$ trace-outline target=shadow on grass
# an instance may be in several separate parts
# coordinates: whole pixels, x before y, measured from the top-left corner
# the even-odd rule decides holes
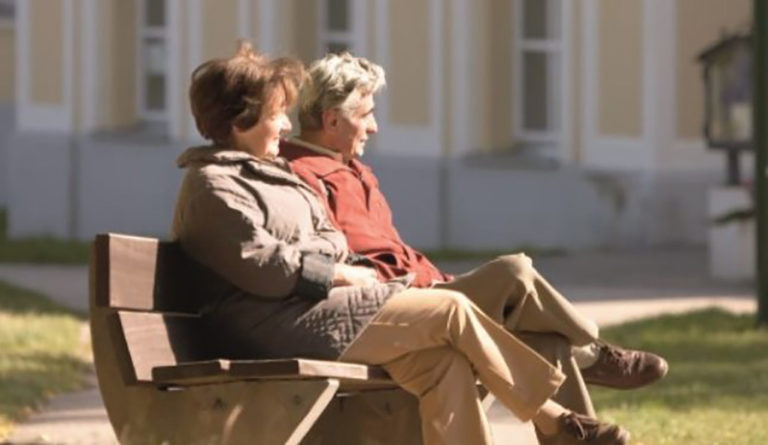
[[[25,289],[0,281],[0,312],[4,312],[12,314],[29,314],[52,315],[70,315],[82,321],[87,320],[87,314],[82,313],[62,306],[35,292]]]
[[[24,352],[18,353],[4,354],[3,360],[6,361],[0,387],[0,416],[17,421],[25,417],[32,410],[47,399],[51,394],[82,388],[85,384],[84,376],[89,370],[91,365],[83,359],[71,354],[63,353]]]
[[[656,319],[631,323],[607,330],[602,335],[608,340],[624,346],[648,350],[662,354],[670,363],[670,373],[665,379],[647,388],[631,391],[619,391],[594,388],[595,403],[603,410],[628,406],[645,407],[664,407],[680,411],[712,405],[720,409],[741,410],[747,408],[768,409],[768,347],[768,333],[754,329],[754,316],[735,315],[716,309],[711,309],[678,316],[664,316]]]

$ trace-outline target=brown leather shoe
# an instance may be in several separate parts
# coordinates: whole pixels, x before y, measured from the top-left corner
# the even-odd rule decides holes
[[[600,341],[598,357],[596,363],[589,367],[582,370],[582,375],[586,383],[618,389],[634,389],[650,384],[662,378],[667,374],[669,367],[665,359],[653,353],[626,349]]]
[[[561,415],[558,420],[560,429],[556,436],[558,445],[575,445],[579,444],[600,445],[624,445],[629,442],[630,434],[628,431],[619,426],[603,422],[581,414],[573,412]]]

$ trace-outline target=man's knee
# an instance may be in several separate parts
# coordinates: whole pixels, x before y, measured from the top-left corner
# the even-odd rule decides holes
[[[501,255],[494,260],[511,272],[518,273],[522,273],[527,272],[533,269],[533,263],[532,258],[523,253],[519,253],[515,254]]]
[[[534,270],[532,259],[528,256],[522,253],[499,256],[493,262],[494,266],[497,270],[498,279],[507,279],[516,284],[521,284],[526,292],[533,290],[534,286],[535,268]]]

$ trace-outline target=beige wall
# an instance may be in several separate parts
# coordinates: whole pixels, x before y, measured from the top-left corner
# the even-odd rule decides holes
[[[443,16],[447,19],[442,21],[442,25],[440,31],[440,37],[445,44],[442,47],[442,65],[441,70],[443,74],[442,83],[442,89],[440,93],[442,97],[442,120],[441,133],[440,137],[442,141],[441,150],[442,154],[448,156],[458,148],[453,145],[457,142],[452,140],[452,133],[450,124],[455,103],[452,91],[453,74],[451,70],[452,58],[450,45],[447,43],[451,41],[453,31],[452,14],[452,5],[449,1],[444,4]]]
[[[469,147],[456,147],[460,151],[467,148],[471,151],[487,152],[500,149],[509,148],[514,144],[513,117],[514,80],[512,70],[512,58],[513,31],[509,28],[513,22],[512,2],[477,2],[470,7],[471,13],[465,20],[469,42],[467,60],[470,66],[469,71],[466,115],[469,120],[468,131],[468,141]],[[446,96],[452,96],[449,73],[444,81],[447,82]],[[445,40],[447,47],[446,51],[449,55],[452,51],[449,37]],[[463,106],[461,103],[453,106]]]
[[[747,30],[751,20],[752,0],[678,0],[677,25],[677,74],[676,78],[677,98],[677,138],[700,138],[702,134],[704,98],[701,66],[696,60],[697,55],[705,48],[718,40],[723,29],[731,32]]]
[[[578,164],[582,157],[582,120],[583,106],[582,89],[583,57],[582,38],[583,34],[582,19],[582,8],[578,7],[574,7],[572,20],[571,53],[572,69],[569,86],[572,92],[572,111],[571,115],[572,123],[572,137],[571,141],[565,141],[566,146],[565,150],[570,151],[573,161]]]
[[[642,73],[643,37],[642,32],[643,0],[601,0],[599,4],[598,67],[598,130],[599,134],[635,137],[640,136],[642,131]]]
[[[203,29],[202,38],[203,43],[202,52],[202,59],[206,60],[214,58],[228,57],[232,55],[236,48],[236,42],[238,38],[238,15],[237,0],[204,0],[202,4]]]
[[[96,117],[100,120],[100,125],[109,128],[115,128],[133,124],[137,119],[136,104],[136,30],[135,19],[125,19],[135,17],[136,0],[105,0],[100,10],[103,26],[99,27],[101,41],[99,47],[99,58],[104,87],[101,98],[105,102],[100,106],[105,112]]]
[[[3,63],[0,63],[0,103],[12,103],[15,99],[15,77],[16,61],[15,56],[16,52],[15,47],[16,42],[15,33],[15,28],[11,26],[0,27],[0,59]]]
[[[63,64],[63,2],[57,1],[53,2],[45,0],[28,0],[29,5],[30,65],[30,100],[36,104],[48,104],[59,105],[63,103],[63,87],[62,82],[64,69]]]
[[[386,67],[388,75],[389,114],[388,119],[392,124],[413,125],[430,125],[430,105],[432,100],[430,92],[430,76],[432,60],[429,27],[424,25],[429,23],[429,6],[427,0],[390,0],[390,43],[389,47],[390,59],[390,66]]]
[[[301,59],[307,64],[317,58],[318,18],[318,2],[307,2],[303,0],[293,0],[300,3],[293,9],[293,21],[282,28],[293,29],[295,41],[291,52]]]
[[[485,14],[488,25],[479,27],[485,34],[487,41],[484,67],[487,66],[487,72],[473,83],[473,87],[481,87],[485,82],[486,111],[482,117],[482,122],[476,124],[477,128],[487,136],[479,138],[480,146],[495,149],[509,148],[514,145],[513,122],[513,93],[513,86],[515,81],[512,70],[512,55],[513,33],[509,25],[514,22],[512,7],[512,2],[505,1],[501,2],[488,2],[490,6]],[[473,77],[475,70],[471,70]]]

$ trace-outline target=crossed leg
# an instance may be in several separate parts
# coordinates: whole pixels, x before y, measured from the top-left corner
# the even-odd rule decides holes
[[[341,356],[341,360],[382,365],[396,382],[418,397],[424,444],[492,444],[475,385],[475,377],[508,408],[523,421],[533,419],[545,403],[554,404],[548,400],[566,378],[560,371],[490,318],[464,295],[456,291],[431,289],[410,289],[394,296],[386,303],[358,337]]]

